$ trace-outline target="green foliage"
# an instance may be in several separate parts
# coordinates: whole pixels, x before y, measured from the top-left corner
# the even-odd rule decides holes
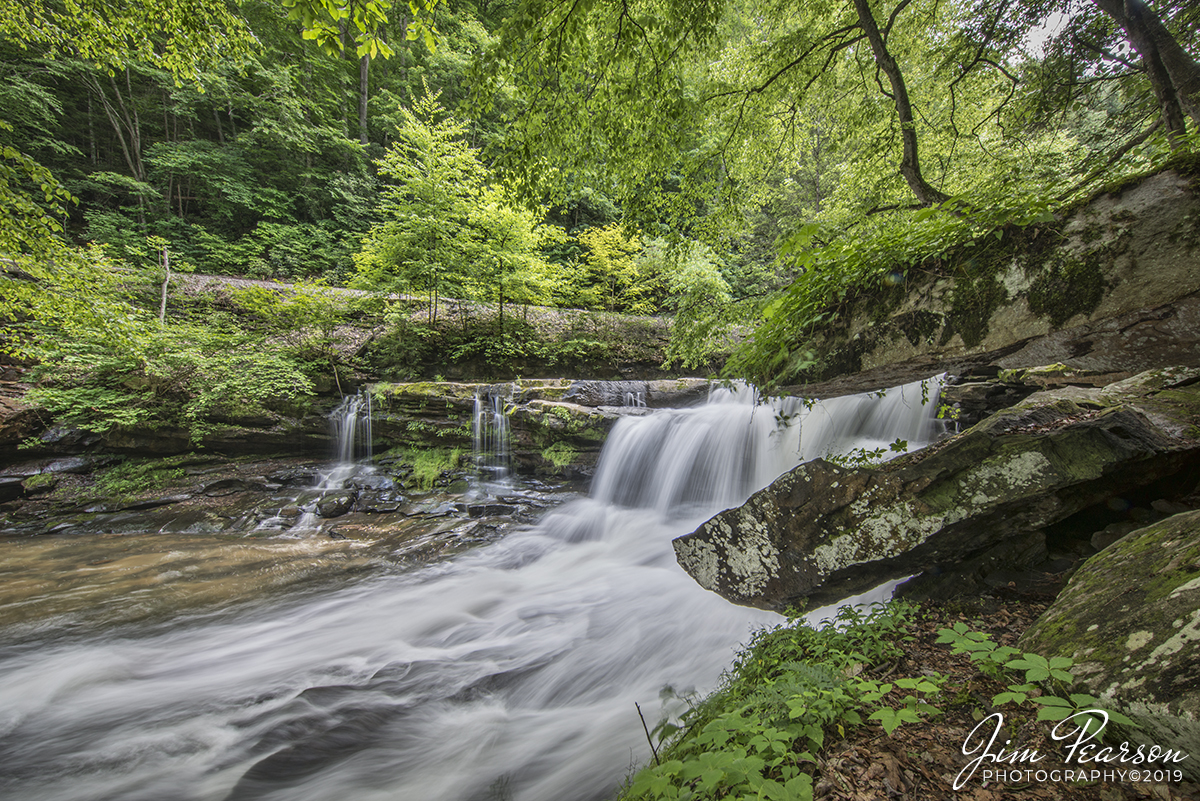
[[[133,497],[145,492],[174,485],[185,477],[185,470],[178,465],[180,461],[189,457],[185,456],[158,460],[133,460],[123,461],[114,466],[99,471],[96,478],[95,492],[98,497],[119,499]]]
[[[196,444],[223,423],[311,393],[312,384],[292,358],[278,348],[214,319],[204,324],[159,324],[128,308],[124,310],[125,339],[117,343],[103,337],[103,332],[43,329],[39,342],[28,350],[40,362],[34,373],[38,383],[27,395],[28,400],[53,414],[57,421],[102,434],[130,428],[183,428]]]
[[[470,265],[464,243],[469,237],[469,219],[487,178],[477,150],[463,140],[467,125],[446,114],[435,93],[427,92],[415,102],[413,109],[400,108],[402,122],[395,141],[378,164],[380,173],[392,182],[383,189],[383,221],[374,226],[364,240],[362,252],[356,257],[359,286],[389,291],[421,289],[429,295],[429,322],[436,322],[436,300],[439,294],[461,294]]]
[[[938,715],[948,677],[934,673],[885,679],[869,675],[901,653],[899,644],[916,609],[901,602],[865,611],[851,608],[840,610],[836,619],[815,630],[798,621],[758,632],[739,656],[717,692],[689,708],[678,722],[666,719],[654,730],[664,742],[654,763],[638,773],[620,796],[624,799],[778,798],[811,799],[813,784],[812,772],[827,741],[852,727],[877,722],[889,736],[900,726]],[[988,635],[970,630],[964,622],[940,630],[938,642],[950,644],[955,653],[968,653],[988,675],[999,676],[1020,670],[1026,683],[1015,684],[994,699],[994,705],[1035,703],[1038,720],[1053,722],[1070,718],[1090,731],[1102,723],[1093,696],[1077,693],[1052,694],[1074,679],[1066,670],[1072,660],[1061,657],[1047,659],[994,643]],[[1109,719],[1129,726],[1126,716],[1108,712]]]
[[[0,5],[0,36],[23,47],[47,48],[52,56],[75,56],[108,69],[123,67],[131,58],[159,64],[178,79],[195,77],[201,63],[219,56],[228,57],[247,53],[254,42],[246,23],[224,2],[199,2],[185,5],[161,0],[137,0],[115,5],[96,0],[82,0],[63,9],[57,5],[36,0],[30,3],[5,0]]]
[[[961,620],[951,628],[940,628],[938,642],[951,645],[953,653],[969,653],[972,660],[979,662],[982,670],[997,678],[1009,672],[1023,673],[1023,681],[1010,684],[1005,692],[997,694],[992,701],[993,707],[1010,703],[1023,704],[1030,701],[1038,705],[1037,720],[1059,721],[1071,718],[1089,734],[1102,729],[1107,719],[1125,726],[1135,725],[1128,717],[1115,711],[1104,711],[1106,718],[1094,713],[1102,711],[1099,700],[1088,694],[1067,692],[1076,679],[1069,670],[1075,662],[1069,657],[1046,657],[1031,653],[1023,653],[1009,646],[999,646],[988,635],[970,630]]]
[[[810,363],[796,362],[797,347],[817,334],[822,326],[836,320],[848,301],[860,295],[879,295],[904,285],[911,270],[949,272],[968,270],[1004,247],[1006,231],[1053,220],[1046,203],[1033,197],[1023,202],[1011,199],[1002,206],[977,205],[956,197],[944,203],[897,218],[890,222],[827,239],[818,224],[805,225],[780,247],[784,257],[792,260],[800,274],[794,283],[765,307],[753,340],[744,343],[731,357],[727,370],[730,374],[751,376],[765,386],[794,379]]]
[[[590,307],[636,314],[646,314],[655,310],[650,296],[655,289],[652,277],[643,269],[647,262],[634,257],[641,251],[640,237],[628,235],[619,224],[600,228],[592,228],[580,234],[578,239],[587,249],[585,258],[588,271]]]
[[[801,622],[757,632],[728,673],[721,689],[685,714],[678,724],[666,721],[655,730],[670,741],[657,764],[640,771],[622,797],[626,799],[685,799],[718,797],[788,799],[812,799],[811,767],[830,733],[864,724],[860,708],[886,696],[895,687],[855,678],[863,668],[878,665],[900,653],[897,643],[914,608],[899,603],[865,612],[849,607],[839,611],[837,618],[814,630]],[[933,695],[937,690],[935,680],[924,679],[903,685],[912,697]],[[913,701],[912,708],[924,710],[923,701]],[[908,717],[909,707],[906,700],[902,715]]]
[[[855,448],[843,453],[831,453],[822,458],[846,468],[861,468],[877,466],[883,462],[891,454],[902,454],[908,451],[908,442],[898,438],[885,448],[881,447],[872,449],[866,448]]]
[[[732,333],[735,326],[746,321],[745,307],[734,305],[731,287],[719,269],[720,265],[715,252],[699,243],[690,242],[679,248],[667,248],[661,241],[648,244],[647,252],[653,248],[663,251],[663,272],[668,275],[667,288],[674,313],[671,339],[666,351],[665,368],[677,364],[688,369],[694,369],[728,354],[732,346]]]

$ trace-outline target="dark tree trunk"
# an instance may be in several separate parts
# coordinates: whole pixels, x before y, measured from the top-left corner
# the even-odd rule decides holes
[[[853,0],[860,26],[871,47],[876,65],[887,78],[891,87],[893,101],[899,117],[903,150],[900,171],[919,202],[923,205],[928,206],[945,200],[947,196],[928,183],[923,176],[920,165],[918,143],[912,108],[903,76],[898,64],[888,50],[886,44],[870,9],[869,0]]]
[[[1130,43],[1143,59],[1147,72],[1164,113],[1163,121],[1170,135],[1180,132],[1168,117],[1177,111],[1191,117],[1195,124],[1200,125],[1200,66],[1178,42],[1151,8],[1142,0],[1091,0],[1095,5],[1115,20],[1125,31]]]

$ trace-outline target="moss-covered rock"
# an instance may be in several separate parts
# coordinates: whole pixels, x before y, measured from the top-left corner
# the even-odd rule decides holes
[[[707,393],[709,382],[703,379],[683,378],[648,381],[574,381],[562,379],[529,379],[503,383],[427,382],[383,383],[372,386],[375,438],[379,447],[424,448],[457,448],[469,453],[472,446],[472,422],[477,398],[500,399],[510,424],[510,454],[515,467],[521,471],[570,475],[586,473],[595,466],[603,443],[615,422],[623,416],[647,413],[648,407],[681,406],[701,401]]]
[[[1081,565],[1057,600],[1021,638],[1022,648],[1047,655],[1070,655],[1076,662],[1074,673],[1087,690],[1135,721],[1140,729],[1123,733],[1132,742],[1175,749],[1193,755],[1177,765],[1192,781],[1200,780],[1200,510],[1179,514],[1128,535]]]
[[[982,367],[1019,368],[1059,361],[1072,369],[1128,373],[1192,360],[1200,341],[1200,193],[1186,175],[1165,171],[1095,198],[1056,221],[1018,229],[1004,229],[1000,241],[988,236],[909,272],[898,302],[893,288],[865,291],[839,305],[835,318],[794,348],[814,353],[813,365],[788,380],[821,397],[880,389],[940,372]]]

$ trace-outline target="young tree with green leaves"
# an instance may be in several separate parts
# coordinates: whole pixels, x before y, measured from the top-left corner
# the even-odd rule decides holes
[[[415,102],[412,110],[401,108],[402,123],[395,140],[378,164],[380,174],[390,181],[382,188],[382,221],[373,226],[363,241],[363,249],[355,258],[358,269],[357,285],[390,292],[421,290],[428,296],[428,320],[436,324],[438,298],[447,292],[462,291],[470,268],[468,243],[471,219],[485,185],[486,171],[479,158],[478,151],[464,140],[468,125],[447,114],[435,93],[427,92]]]

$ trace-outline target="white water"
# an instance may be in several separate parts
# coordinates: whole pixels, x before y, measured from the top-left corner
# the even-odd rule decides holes
[[[793,403],[755,406],[723,390],[706,407],[623,419],[607,443],[592,497],[560,508],[534,526],[451,562],[239,611],[180,620],[158,627],[84,634],[46,632],[36,640],[0,648],[0,796],[11,801],[274,799],[290,801],[475,801],[582,801],[607,797],[632,764],[649,756],[634,702],[654,717],[662,687],[710,689],[752,627],[778,621],[772,614],[733,606],[697,586],[674,562],[670,541],[797,463],[797,451],[905,439],[916,445],[929,435],[928,413],[919,412],[921,387],[913,384],[882,399],[832,401],[805,411]],[[865,440],[854,439],[853,426],[864,426]],[[791,423],[779,425],[775,415],[791,413]]]
[[[316,494],[304,504],[302,514],[289,529],[290,536],[308,536],[320,530],[320,518],[317,512],[317,505],[325,493],[343,488],[346,482],[361,471],[372,469],[363,464],[364,460],[369,461],[372,454],[372,417],[370,393],[343,397],[342,402],[328,416],[334,447],[334,462],[326,469],[318,472],[314,489]],[[278,528],[287,524],[278,515],[262,522],[258,528]]]
[[[509,423],[505,405],[505,398],[497,394],[482,395],[476,394],[474,401],[474,409],[472,425],[473,451],[473,462],[480,477],[485,483],[489,481],[502,482],[508,477],[510,466],[510,444]]]

